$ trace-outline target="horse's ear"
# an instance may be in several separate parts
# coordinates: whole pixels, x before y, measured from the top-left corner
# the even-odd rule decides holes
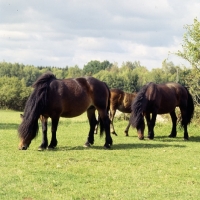
[[[23,117],[23,114],[20,114],[20,118],[23,119],[24,115]]]

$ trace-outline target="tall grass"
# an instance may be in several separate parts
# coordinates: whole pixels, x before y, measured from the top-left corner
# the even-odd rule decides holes
[[[177,138],[168,138],[171,128],[171,123],[167,122],[163,123],[157,123],[155,130],[155,139],[151,141],[147,139],[143,141],[138,140],[135,129],[130,128],[129,137],[125,137],[123,132],[127,124],[127,121],[117,119],[114,123],[118,136],[112,136],[114,143],[111,150],[103,150],[104,138],[100,138],[99,134],[95,136],[95,144],[90,148],[84,148],[83,145],[86,140],[89,128],[88,122],[85,114],[77,118],[69,119],[61,119],[57,132],[58,146],[54,151],[36,151],[41,141],[41,128],[38,138],[32,141],[30,148],[26,151],[18,151],[18,145],[17,128],[21,121],[19,116],[19,112],[0,110],[0,175],[0,199],[12,200],[21,199],[25,200],[50,199],[60,200],[65,199],[111,199],[115,200],[122,199],[181,199],[198,199],[200,194],[199,188],[200,184],[200,167],[199,163],[200,157],[200,141],[199,126],[191,124],[188,128],[190,141],[183,141],[183,130],[178,129],[178,133]]]

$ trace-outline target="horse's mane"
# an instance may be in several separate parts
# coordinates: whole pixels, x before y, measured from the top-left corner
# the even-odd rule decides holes
[[[44,74],[40,77],[37,80],[33,85],[34,90],[33,91],[29,97],[26,103],[23,116],[23,120],[20,126],[19,127],[18,131],[21,137],[25,138],[29,135],[33,136],[33,139],[37,134],[39,129],[38,124],[38,119],[40,115],[41,114],[42,114],[46,107],[47,103],[47,94],[49,85],[52,80],[56,79],[56,78],[52,73],[48,72],[49,73]]]
[[[39,116],[43,110],[44,110],[47,104],[46,95],[48,90],[49,84],[52,80],[56,79],[56,78],[51,72],[47,72],[49,73],[44,74],[38,78],[34,84],[31,86],[35,89],[34,90],[27,101],[25,107],[24,114],[24,118],[27,118],[26,114],[30,115],[34,113],[31,113],[34,111],[35,114],[35,107],[39,101],[40,106],[40,110],[36,109],[37,112],[41,112],[40,113],[35,115],[38,115],[38,119],[39,117]],[[37,107],[39,107],[38,105]],[[42,111],[41,110],[42,108]]]
[[[133,127],[138,127],[139,123],[140,125],[142,121],[143,122],[144,118],[143,120],[143,114],[144,108],[143,103],[145,99],[146,101],[145,96],[145,94],[148,88],[151,83],[147,83],[149,84],[144,85],[141,89],[137,94],[131,106],[132,113],[131,114],[130,121]]]

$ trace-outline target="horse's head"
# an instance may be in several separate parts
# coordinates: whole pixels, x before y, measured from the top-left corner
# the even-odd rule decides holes
[[[20,142],[18,147],[20,151],[21,150],[27,150],[27,149],[29,146],[31,142],[32,141],[23,140],[25,139],[20,138]]]
[[[144,130],[142,131],[141,129],[137,129],[138,137],[141,141],[142,140],[144,139]]]
[[[35,130],[34,129],[30,130],[32,129],[27,129],[26,127],[27,127],[26,121],[27,122],[25,119],[23,114],[20,114],[20,116],[22,120],[21,126],[20,124],[18,131],[19,133],[20,142],[18,147],[20,151],[21,150],[26,150],[29,146],[32,140],[33,138],[34,140],[35,134],[32,134],[32,130]]]
[[[138,138],[141,140],[145,139],[144,138],[144,131],[145,127],[144,118],[141,118],[141,120],[137,127],[136,126],[137,130]]]

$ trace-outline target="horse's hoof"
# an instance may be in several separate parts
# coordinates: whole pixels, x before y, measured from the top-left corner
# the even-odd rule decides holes
[[[139,140],[144,140],[144,137],[139,137],[138,136]]]
[[[188,138],[184,138],[184,141],[188,141],[190,139]]]
[[[171,138],[175,138],[177,136],[175,135],[170,134],[168,137]]]
[[[47,149],[43,147],[38,147],[38,151],[43,151]]]
[[[86,147],[91,147],[90,143],[88,142],[87,142],[82,146],[84,147],[88,148]]]
[[[112,132],[113,135],[118,136],[116,132]]]
[[[149,140],[153,140],[155,138],[148,137]]]
[[[56,148],[52,146],[48,146],[48,148],[46,149],[50,150],[54,150]]]
[[[109,150],[111,149],[111,146],[109,144],[105,144],[104,147],[104,149]]]

